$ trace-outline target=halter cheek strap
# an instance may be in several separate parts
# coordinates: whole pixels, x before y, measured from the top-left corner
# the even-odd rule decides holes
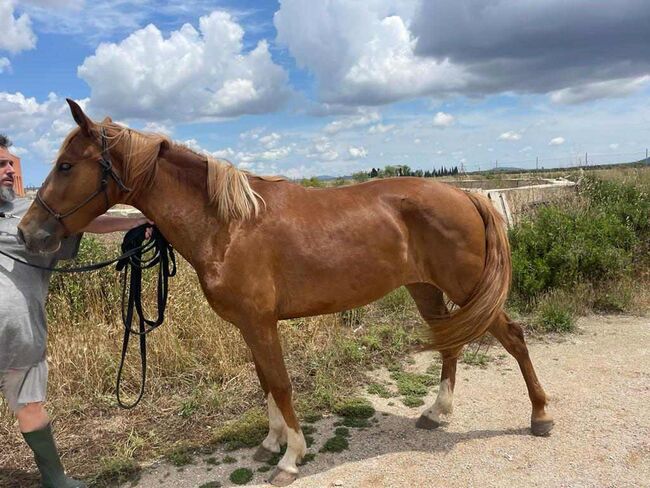
[[[106,210],[110,207],[108,195],[108,186],[109,178],[113,178],[121,192],[128,193],[131,191],[123,182],[119,175],[114,170],[110,156],[105,129],[101,127],[101,145],[102,143],[101,157],[98,162],[102,169],[98,188],[85,199],[68,211],[61,213],[57,212],[49,205],[45,202],[40,193],[40,188],[36,195],[36,201],[67,230],[65,225],[63,219],[73,214],[86,205],[98,195],[104,193]]]

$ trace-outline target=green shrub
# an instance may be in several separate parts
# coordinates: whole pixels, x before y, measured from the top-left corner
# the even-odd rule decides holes
[[[248,483],[253,477],[253,473],[250,469],[246,468],[239,468],[230,474],[229,478],[234,484],[241,485]]]
[[[542,298],[539,303],[536,310],[534,320],[534,325],[538,330],[546,332],[557,332],[561,333],[572,332],[575,328],[576,315],[575,308],[571,301],[570,297],[564,292],[551,292]]]
[[[553,289],[571,289],[580,284],[586,284],[598,289],[611,282],[617,282],[641,266],[647,267],[650,248],[650,199],[646,193],[632,184],[598,180],[591,175],[583,179],[579,186],[580,203],[569,207],[554,205],[541,208],[536,214],[523,221],[509,232],[512,251],[514,303],[530,309],[541,295]]]

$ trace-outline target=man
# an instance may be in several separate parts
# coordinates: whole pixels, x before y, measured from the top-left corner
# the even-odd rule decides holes
[[[16,415],[21,433],[34,454],[44,488],[83,488],[86,484],[66,476],[55,445],[48,415],[44,407],[48,372],[46,360],[46,343],[47,337],[45,305],[50,273],[15,262],[0,254],[0,389],[10,408]],[[12,145],[7,137],[0,133],[0,249],[37,265],[51,267],[60,259],[71,259],[76,255],[81,235],[73,236],[63,241],[61,248],[53,255],[32,255],[27,252],[17,239],[17,225],[31,203],[29,199],[16,198],[13,187],[15,178],[14,159],[8,149]],[[101,216],[84,228],[85,232],[102,233],[128,230],[149,221],[145,220],[105,216]]]

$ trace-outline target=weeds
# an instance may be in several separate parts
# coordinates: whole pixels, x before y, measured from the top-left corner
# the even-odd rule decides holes
[[[230,481],[231,481],[235,484],[239,485],[243,485],[249,482],[253,477],[253,473],[250,469],[246,468],[239,468],[231,473],[229,477]]]

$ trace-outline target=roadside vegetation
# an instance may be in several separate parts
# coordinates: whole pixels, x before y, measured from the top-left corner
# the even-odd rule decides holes
[[[114,389],[122,338],[119,276],[112,268],[82,275],[54,275],[48,304],[50,376],[49,403],[59,444],[70,472],[84,477],[96,486],[115,486],[120,481],[137,479],[140,463],[163,456],[180,470],[199,456],[209,456],[216,445],[232,452],[232,456],[207,457],[206,465],[232,464],[234,478],[246,483],[250,473],[237,467],[237,448],[258,445],[266,433],[267,423],[262,394],[247,348],[234,327],[218,318],[206,303],[193,270],[181,258],[177,277],[172,278],[166,325],[149,336],[147,391],[141,405],[129,412],[116,407]],[[574,329],[576,316],[592,311],[637,312],[647,308],[650,277],[650,170],[634,170],[582,177],[575,199],[532,209],[510,233],[513,255],[513,289],[508,307],[513,314],[538,331],[568,332]],[[294,386],[296,404],[308,438],[315,430],[309,425],[328,411],[340,415],[340,427],[331,439],[313,448],[310,456],[346,449],[351,428],[368,428],[375,413],[365,401],[350,398],[362,383],[367,393],[417,407],[438,384],[439,363],[423,374],[410,373],[404,365],[405,354],[424,342],[422,322],[405,288],[398,289],[374,304],[339,314],[283,321],[281,331],[286,360]],[[5,405],[0,406],[1,486],[24,486],[37,478],[20,470],[33,470],[33,462]],[[117,243],[85,237],[78,260],[84,262],[101,260],[117,251]],[[136,394],[139,378],[137,340],[133,342],[125,374],[125,394]],[[462,360],[469,365],[489,367],[489,355],[469,347]],[[364,372],[382,365],[388,369],[392,383],[370,383]],[[146,275],[145,293],[152,293],[156,279]],[[319,181],[304,182],[318,187]]]

